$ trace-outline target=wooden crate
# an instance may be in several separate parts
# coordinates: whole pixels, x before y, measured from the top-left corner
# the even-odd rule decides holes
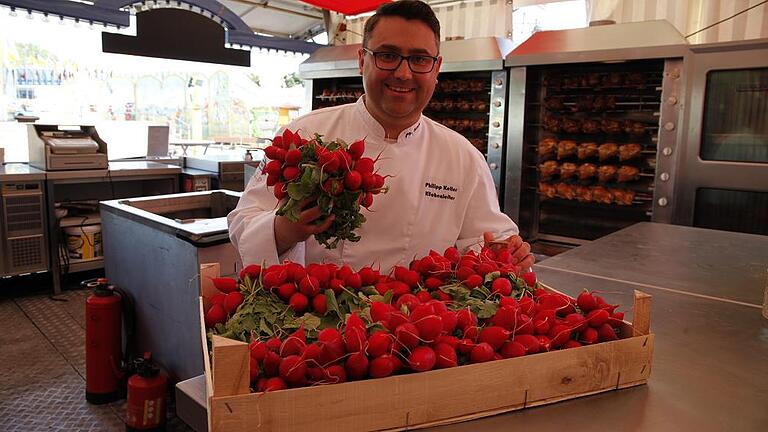
[[[249,351],[246,343],[217,336],[213,337],[211,359],[204,339],[209,431],[361,431],[394,431],[421,428],[459,422],[617,389],[645,384],[650,375],[655,335],[649,332],[651,296],[635,290],[634,305],[634,323],[625,322],[621,328],[622,339],[598,344],[446,369],[329,385],[292,389],[267,393],[249,393]],[[205,299],[201,296],[200,309],[202,318]],[[205,329],[201,318],[202,335],[205,339]]]

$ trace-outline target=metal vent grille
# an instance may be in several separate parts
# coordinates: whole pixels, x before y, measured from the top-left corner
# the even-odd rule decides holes
[[[9,239],[10,260],[12,269],[16,270],[25,269],[45,268],[45,260],[43,244],[43,235],[23,238]]]
[[[15,234],[21,231],[42,230],[43,226],[43,213],[41,196],[8,196],[4,198],[6,211],[6,218],[7,230],[9,234]]]

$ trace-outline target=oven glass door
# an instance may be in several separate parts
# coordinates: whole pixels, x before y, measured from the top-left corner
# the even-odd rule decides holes
[[[700,153],[701,160],[768,163],[768,68],[755,68],[753,69],[725,70],[712,70],[707,73]]]

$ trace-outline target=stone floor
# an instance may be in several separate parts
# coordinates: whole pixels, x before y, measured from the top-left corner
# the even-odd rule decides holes
[[[124,431],[125,400],[103,405],[91,405],[85,401],[85,300],[90,293],[73,284],[60,295],[52,298],[48,289],[38,288],[46,281],[43,274],[1,280],[0,285],[0,380],[0,431],[8,432],[57,431]],[[175,406],[170,397],[173,392],[169,389],[166,431],[192,431],[189,427],[175,416]]]

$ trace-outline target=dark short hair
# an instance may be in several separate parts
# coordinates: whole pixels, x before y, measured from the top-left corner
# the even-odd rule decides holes
[[[375,14],[368,19],[365,24],[362,46],[367,48],[368,42],[381,17],[393,16],[403,18],[407,20],[415,20],[420,21],[427,25],[432,31],[435,37],[436,43],[439,51],[440,41],[440,23],[431,7],[422,1],[418,0],[401,0],[383,4],[377,9]]]

